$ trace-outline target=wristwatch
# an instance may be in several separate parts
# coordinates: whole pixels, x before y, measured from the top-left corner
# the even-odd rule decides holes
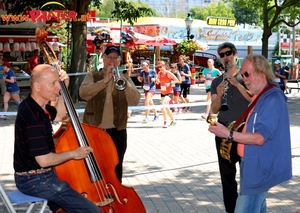
[[[233,140],[233,130],[230,130],[230,134],[227,139],[229,142],[233,142],[234,138]]]

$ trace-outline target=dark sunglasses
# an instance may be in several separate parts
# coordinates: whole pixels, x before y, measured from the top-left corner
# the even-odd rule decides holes
[[[220,58],[223,58],[225,55],[228,56],[232,55],[233,51],[227,51],[223,53],[219,53]]]
[[[250,74],[246,71],[247,72],[245,72],[242,74],[241,75],[243,79],[245,77],[248,78]]]

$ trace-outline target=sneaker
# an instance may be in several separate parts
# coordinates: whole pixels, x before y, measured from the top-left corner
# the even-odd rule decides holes
[[[167,128],[168,127],[166,121],[164,121],[164,123],[163,128]]]
[[[171,121],[170,125],[169,126],[169,127],[174,126],[176,125],[176,121]]]
[[[177,115],[182,113],[181,109],[180,111],[179,109],[176,113]]]
[[[7,118],[7,116],[5,115],[0,115],[0,119],[6,120]]]
[[[153,121],[157,121],[159,118],[159,114],[157,114],[156,116],[155,114]]]
[[[143,120],[144,123],[147,123],[149,120],[150,119],[146,116]]]
[[[192,107],[188,107],[186,110],[186,112],[188,112],[192,111],[191,108]]]

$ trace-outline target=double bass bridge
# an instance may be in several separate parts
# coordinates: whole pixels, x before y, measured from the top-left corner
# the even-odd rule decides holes
[[[98,202],[95,203],[96,206],[103,207],[108,205],[114,202],[114,199],[112,198],[106,198],[105,200]]]

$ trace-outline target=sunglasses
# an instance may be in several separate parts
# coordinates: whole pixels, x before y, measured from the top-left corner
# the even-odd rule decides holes
[[[245,72],[242,74],[241,73],[242,78],[246,77],[247,79],[250,75],[247,71]]]
[[[220,58],[223,58],[225,55],[228,56],[232,55],[233,51],[225,51],[227,52],[219,53]]]
[[[171,66],[170,68],[176,68],[172,66]]]

